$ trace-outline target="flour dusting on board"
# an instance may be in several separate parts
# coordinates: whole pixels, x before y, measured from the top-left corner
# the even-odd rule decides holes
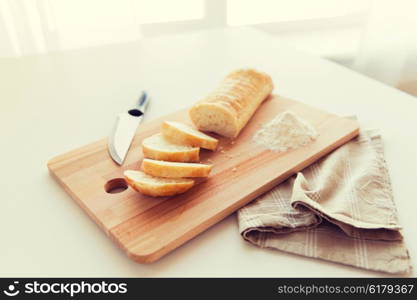
[[[269,149],[279,152],[283,152],[291,149],[295,149],[306,145],[316,139],[317,135],[317,132],[313,126],[290,111],[285,111],[276,116],[276,117],[266,124],[259,130],[255,133],[253,140],[257,143]]]

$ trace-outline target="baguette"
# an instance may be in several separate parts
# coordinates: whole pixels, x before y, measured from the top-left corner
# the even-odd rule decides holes
[[[186,162],[199,162],[199,152],[200,148],[184,145],[180,145],[172,143],[165,139],[162,134],[158,133],[147,138],[143,140],[142,144],[142,148],[143,152],[145,158],[167,161]]]
[[[220,86],[189,110],[189,115],[193,123],[200,130],[213,132],[229,138],[236,138],[244,126],[245,126],[256,110],[263,101],[272,92],[273,86],[272,80],[270,76],[252,69],[242,69],[231,73],[224,79]]]
[[[195,129],[189,126],[182,123],[170,121],[165,121],[162,125],[161,131],[164,137],[171,142],[176,144],[192,146],[193,147],[200,147],[205,149],[214,150],[217,148],[218,140]]]
[[[183,193],[190,189],[194,184],[194,180],[190,179],[180,178],[182,179],[174,178],[160,178],[148,175],[140,171],[126,170],[124,174],[125,179],[129,185],[135,190],[143,194],[150,196],[156,197],[167,196],[171,196]]]
[[[193,163],[171,162],[154,160],[150,159],[143,159],[141,167],[146,174],[159,177],[173,178],[192,177],[207,177],[212,169],[212,165]]]

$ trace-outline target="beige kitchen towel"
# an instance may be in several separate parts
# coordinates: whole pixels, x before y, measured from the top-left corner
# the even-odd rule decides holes
[[[411,269],[410,257],[403,240],[395,206],[389,176],[384,158],[381,137],[377,131],[363,131],[359,136],[250,203],[238,211],[239,230],[244,239],[257,246],[282,250],[288,252],[354,266],[366,269],[396,274],[408,273]]]

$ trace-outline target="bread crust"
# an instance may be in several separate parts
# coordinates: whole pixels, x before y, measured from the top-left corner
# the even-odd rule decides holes
[[[193,186],[195,182],[191,179],[185,179],[181,182],[169,183],[154,185],[145,182],[137,181],[125,175],[125,179],[129,186],[130,186],[136,191],[148,196],[157,197],[172,196],[183,193],[189,190]]]
[[[158,161],[150,159],[144,159],[141,166],[142,170],[147,174],[157,177],[173,178],[194,177],[207,177],[212,169],[212,165],[202,164],[179,163],[165,162]]]
[[[261,103],[265,100],[272,91],[273,85],[271,77],[265,73],[259,72],[253,69],[242,69],[231,73],[224,79],[220,86],[189,110],[189,115],[193,123],[199,130],[206,131],[211,131],[226,137],[232,138],[237,137],[240,132],[247,123]]]
[[[158,160],[180,162],[199,162],[199,154],[200,148],[196,147],[183,147],[182,149],[178,149],[169,144],[165,141],[160,141],[160,134],[156,134],[147,138],[143,140],[142,144],[142,148],[143,152],[145,158],[148,158]],[[165,138],[162,139],[166,140]]]
[[[188,151],[168,152],[157,150],[147,146],[148,145],[142,145],[142,147],[143,153],[145,158],[148,158],[158,160],[176,162],[198,162],[199,160],[199,148],[192,149]]]
[[[199,147],[210,150],[215,150],[218,144],[218,140],[209,136],[207,138],[203,138],[182,130],[174,125],[173,127],[173,122],[168,122],[166,121],[162,123],[161,132],[165,138],[173,143],[192,146],[195,147]]]

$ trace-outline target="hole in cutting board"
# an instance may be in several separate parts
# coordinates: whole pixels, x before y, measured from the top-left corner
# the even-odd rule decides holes
[[[109,180],[107,183],[106,183],[104,188],[107,193],[115,194],[116,193],[120,193],[124,191],[128,188],[128,186],[126,182],[123,178],[117,178]]]

